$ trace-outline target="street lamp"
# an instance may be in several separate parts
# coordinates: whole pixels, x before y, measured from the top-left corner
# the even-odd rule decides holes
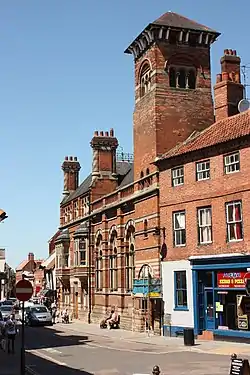
[[[8,217],[6,213],[3,209],[0,209],[0,222],[4,221],[7,217],[8,219]]]

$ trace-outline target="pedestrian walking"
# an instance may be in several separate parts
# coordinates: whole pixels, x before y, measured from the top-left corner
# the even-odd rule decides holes
[[[16,325],[13,314],[12,314],[7,321],[5,325],[5,332],[7,336],[7,343],[8,353],[11,353],[11,351],[14,355],[15,347],[15,340],[17,332],[16,327]]]

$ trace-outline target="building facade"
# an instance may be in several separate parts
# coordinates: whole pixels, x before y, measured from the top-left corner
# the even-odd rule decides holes
[[[79,185],[80,165],[76,157],[66,157],[62,166],[64,177],[64,197],[60,205],[60,234],[55,241],[57,286],[60,306],[70,308],[75,318],[98,322],[108,308],[114,306],[121,315],[121,326],[134,330],[152,329],[158,333],[163,325],[173,333],[182,332],[184,327],[194,327],[197,334],[239,331],[235,324],[244,325],[244,318],[237,316],[237,302],[244,291],[242,282],[248,269],[248,219],[242,217],[248,209],[248,189],[247,172],[248,168],[249,112],[238,114],[238,103],[243,97],[243,87],[240,81],[240,59],[234,50],[226,50],[221,60],[221,70],[214,88],[215,99],[213,104],[210,63],[210,47],[220,34],[215,31],[172,12],[168,12],[145,28],[124,52],[133,55],[135,70],[135,103],[133,128],[134,140],[134,159],[121,159],[117,153],[118,142],[112,129],[108,132],[96,131],[91,142],[93,153],[92,173]],[[229,279],[233,286],[224,288]]]
[[[16,271],[16,283],[24,278],[29,280],[32,284],[33,288],[33,296],[37,296],[43,288],[44,286],[44,273],[42,269],[40,267],[44,260],[36,259],[35,260],[34,253],[29,253],[27,259],[23,261],[17,266]]]
[[[160,197],[161,223],[167,229],[165,258],[162,264],[164,291],[166,329],[173,335],[183,331],[183,327],[194,327],[195,333],[203,338],[212,339],[219,336],[242,337],[250,337],[249,318],[241,313],[240,308],[241,295],[246,295],[245,282],[250,276],[250,254],[249,250],[250,236],[249,206],[250,184],[248,180],[250,149],[250,111],[238,113],[238,105],[244,96],[244,89],[240,79],[240,59],[234,50],[225,50],[221,62],[221,73],[217,75],[217,80],[214,88],[215,114],[216,122],[203,131],[194,133],[185,141],[180,143],[166,153],[156,162],[160,172],[160,179],[161,193]]]

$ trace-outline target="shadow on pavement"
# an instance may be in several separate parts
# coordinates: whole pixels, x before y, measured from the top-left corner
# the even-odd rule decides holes
[[[95,375],[93,374],[88,372],[83,369],[76,369],[66,366],[57,364],[49,360],[40,357],[30,353],[26,353],[26,363],[27,375],[46,375],[50,374],[57,375]]]
[[[25,327],[25,344],[26,348],[32,350],[50,348],[75,346],[78,345],[83,345],[87,343],[91,342],[86,335],[79,335],[65,334],[65,332],[55,328],[37,327]]]

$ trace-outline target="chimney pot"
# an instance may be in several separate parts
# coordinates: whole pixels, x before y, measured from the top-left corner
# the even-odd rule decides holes
[[[94,136],[98,136],[99,135],[98,131],[95,131],[94,134]]]
[[[77,161],[77,157],[74,157],[74,161]]]
[[[107,131],[105,131],[105,136],[108,137],[109,137],[109,132]]]
[[[69,159],[71,161],[73,161],[73,156],[70,156]]]
[[[217,74],[216,77],[216,83],[218,83],[222,81],[222,74]]]
[[[104,136],[104,132],[102,131],[100,131],[100,136]]]
[[[231,48],[229,51],[229,55],[233,55],[233,52]]]
[[[237,51],[235,50],[233,50],[233,55],[236,56],[237,56]]]
[[[67,161],[69,159],[68,156],[65,156],[65,160]]]
[[[224,81],[228,81],[229,80],[229,76],[228,72],[222,72],[222,80]]]
[[[114,137],[114,129],[112,127],[110,130],[110,137]]]
[[[241,83],[240,77],[240,73],[238,72],[235,73],[235,78],[234,79],[236,83]]]
[[[224,50],[224,55],[228,55],[229,54],[229,50],[227,49]]]

